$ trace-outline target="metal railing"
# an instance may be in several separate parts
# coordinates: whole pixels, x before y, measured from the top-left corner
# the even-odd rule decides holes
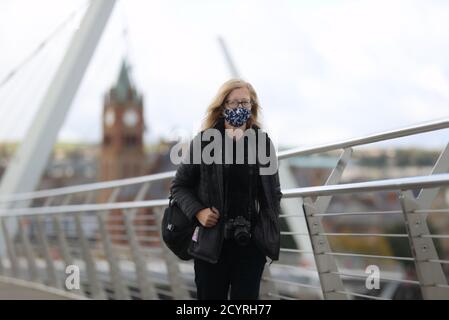
[[[305,299],[309,298],[340,299],[362,298],[367,299],[395,299],[400,291],[417,292],[425,299],[449,299],[449,288],[447,284],[447,261],[436,248],[435,241],[448,239],[449,235],[430,233],[426,218],[431,214],[443,215],[449,213],[448,207],[433,208],[435,200],[449,182],[449,144],[443,149],[429,176],[422,176],[340,184],[341,177],[352,156],[352,148],[376,142],[449,128],[449,119],[429,123],[360,138],[309,148],[299,148],[278,152],[279,160],[331,151],[341,150],[341,156],[323,186],[283,189],[282,212],[281,218],[289,228],[281,232],[281,237],[304,237],[310,240],[310,250],[289,245],[281,247],[281,259],[266,267],[262,278],[261,299]],[[20,279],[45,285],[52,290],[57,289],[93,299],[189,299],[196,298],[192,263],[178,260],[164,245],[159,233],[159,225],[168,199],[151,199],[150,185],[174,178],[175,171],[146,176],[19,194],[0,196],[0,204],[10,206],[0,210],[1,231],[6,245],[5,255],[0,258],[0,274],[3,278]],[[352,197],[388,192],[396,195],[398,207],[391,210],[328,212],[331,202],[341,197]],[[404,227],[402,232],[378,232],[379,227],[368,232],[330,231],[326,219],[365,218],[374,217],[389,218],[397,216]],[[405,240],[410,256],[388,255],[377,252],[346,252],[331,249],[341,247],[335,239],[352,238],[361,243],[365,238]],[[385,289],[368,289],[364,286],[369,277],[364,271],[370,265],[379,266],[379,282]],[[80,271],[80,289],[68,289],[67,266],[76,266]],[[301,266],[299,257],[313,257],[314,266]],[[298,224],[305,224],[307,232],[297,232],[294,227]],[[295,211],[287,210],[286,201],[295,201]],[[354,268],[346,266],[348,261],[359,266]]]

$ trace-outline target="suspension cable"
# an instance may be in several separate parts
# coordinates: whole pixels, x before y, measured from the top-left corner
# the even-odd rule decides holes
[[[51,42],[77,15],[81,10],[87,8],[87,5],[90,4],[90,0],[89,0],[81,6],[76,9],[46,37],[43,41],[39,43],[37,47],[29,54],[15,67],[9,72],[7,74],[0,82],[0,90],[15,76],[32,60],[33,60],[35,56],[47,46],[49,42]]]

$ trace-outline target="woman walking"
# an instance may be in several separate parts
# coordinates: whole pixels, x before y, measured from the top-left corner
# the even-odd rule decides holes
[[[191,141],[187,160],[178,167],[171,189],[174,200],[195,226],[188,252],[194,259],[195,280],[198,299],[259,299],[260,283],[267,256],[272,260],[279,260],[280,236],[279,221],[281,192],[275,150],[269,137],[259,126],[260,107],[257,95],[252,85],[241,79],[231,79],[223,84],[207,109],[201,132]],[[204,156],[208,150],[214,161],[204,161]],[[203,139],[206,135],[215,137],[212,142]],[[194,160],[201,153],[200,162]],[[195,149],[195,142],[202,149]],[[214,149],[209,147],[213,141]],[[274,167],[274,170],[262,170]],[[255,136],[249,135],[251,130]]]

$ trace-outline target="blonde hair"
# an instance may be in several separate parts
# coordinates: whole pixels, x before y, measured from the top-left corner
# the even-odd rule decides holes
[[[261,127],[258,117],[261,109],[257,95],[253,87],[250,83],[238,78],[234,78],[229,80],[222,84],[217,93],[208,107],[204,118],[202,123],[201,130],[205,130],[211,128],[215,126],[218,120],[222,116],[224,109],[224,103],[229,94],[235,89],[242,88],[247,88],[250,94],[250,98],[252,103],[251,112],[251,116],[247,122],[247,128],[251,128],[253,124],[258,125],[256,126]]]

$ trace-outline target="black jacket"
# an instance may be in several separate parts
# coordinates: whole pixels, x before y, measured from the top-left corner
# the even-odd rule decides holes
[[[190,143],[188,156],[190,157],[190,163],[180,163],[171,186],[171,192],[175,201],[190,220],[198,225],[198,241],[191,241],[188,252],[194,257],[213,263],[217,262],[220,255],[224,237],[224,219],[220,217],[217,224],[210,228],[203,227],[197,220],[195,216],[201,209],[214,206],[222,213],[224,201],[223,164],[207,164],[202,161],[198,165],[192,162],[194,154],[193,144],[196,138],[200,140],[204,131],[200,131]],[[256,244],[271,260],[278,260],[280,248],[280,230],[279,223],[281,192],[278,172],[276,163],[276,173],[271,175],[259,175],[262,195],[259,200],[257,214],[257,222],[255,226],[253,236]],[[252,128],[266,135],[267,149],[274,154],[275,149],[267,133],[254,124]],[[215,126],[224,135],[224,121],[221,117]],[[201,141],[201,151],[210,141]],[[258,163],[258,168],[268,165]],[[278,157],[272,157],[276,161]]]

